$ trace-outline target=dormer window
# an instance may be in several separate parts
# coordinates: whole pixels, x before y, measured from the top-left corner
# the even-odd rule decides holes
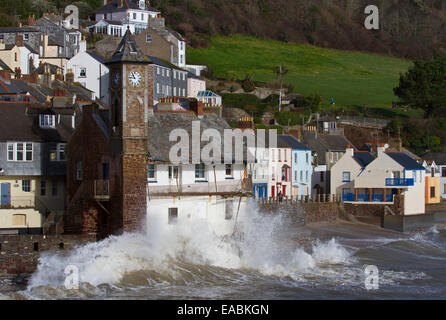
[[[43,128],[54,128],[55,126],[55,115],[40,115],[40,127]]]

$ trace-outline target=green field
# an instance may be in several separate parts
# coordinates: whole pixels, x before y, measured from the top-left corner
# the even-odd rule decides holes
[[[243,36],[217,37],[212,39],[208,48],[188,49],[186,61],[190,64],[202,64],[210,66],[215,76],[230,79],[244,79],[248,73],[254,81],[272,82],[276,81],[273,68],[283,63],[290,71],[284,81],[293,84],[296,92],[304,94],[316,93],[321,95],[324,99],[324,106],[328,106],[328,100],[332,97],[336,100],[336,108],[361,110],[363,105],[374,108],[374,114],[384,116],[394,116],[399,114],[409,116],[419,115],[416,110],[405,113],[401,109],[395,110],[390,109],[392,102],[398,100],[393,94],[393,88],[398,84],[399,74],[406,71],[412,63],[407,60],[371,54],[334,50],[296,44],[289,44],[277,41],[257,39]]]

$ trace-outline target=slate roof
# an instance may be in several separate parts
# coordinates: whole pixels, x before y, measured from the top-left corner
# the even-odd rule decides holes
[[[303,136],[303,141],[310,149],[318,154],[319,160],[319,164],[324,165],[326,164],[325,157],[325,152],[345,152],[348,146],[349,145],[355,149],[353,145],[346,137],[342,135],[338,135],[318,134],[316,139],[316,131],[304,131]]]
[[[35,32],[39,32],[39,30],[37,28],[28,26],[29,27],[4,27],[0,28],[0,33],[24,33]]]
[[[405,153],[399,152],[386,152],[386,154],[392,158],[395,161],[408,170],[423,170],[426,169],[415,160],[411,158],[407,155]]]
[[[432,152],[430,151],[421,156],[422,159],[427,160],[436,161],[434,162],[438,165],[446,165],[446,152]]]
[[[102,64],[104,64],[106,61],[107,60],[93,52],[89,51],[87,51],[87,55],[88,54],[93,58]]]
[[[169,155],[171,147],[177,144],[177,141],[171,142],[169,140],[169,135],[172,130],[177,129],[183,129],[188,132],[191,141],[192,139],[192,121],[200,121],[200,134],[207,129],[215,129],[219,131],[223,140],[225,129],[231,129],[228,123],[222,118],[213,113],[205,113],[202,119],[199,119],[195,113],[191,112],[184,113],[178,112],[155,112],[153,116],[149,117],[148,122],[148,154],[151,159],[156,162],[170,162]],[[190,142],[189,150],[190,152],[189,161],[192,162],[192,147]],[[208,144],[208,142],[201,142],[201,149]],[[223,159],[223,147],[221,151]],[[244,160],[246,159],[246,148]],[[235,158],[233,149],[233,159]]]
[[[2,103],[0,106],[0,141],[44,141],[33,129],[33,119],[26,115],[27,108],[26,104],[8,103]]]
[[[110,12],[125,11],[129,9],[134,9],[141,10],[139,7],[139,1],[135,0],[122,0],[123,7],[118,7],[119,0],[114,0],[110,2],[94,11],[94,13],[105,13]],[[159,13],[159,11],[151,7],[146,4],[145,6],[145,10]]]
[[[296,138],[294,136],[288,135],[280,135],[279,137],[278,135],[278,140],[280,140],[288,146],[292,148],[294,150],[311,150]]]
[[[190,78],[195,79],[203,81],[205,81],[204,79],[200,77],[189,71],[188,70],[187,77]]]
[[[376,158],[369,152],[363,152],[355,151],[354,154],[353,158],[360,164],[362,168],[364,168]]]
[[[142,53],[129,29],[128,28],[125,34],[113,55],[107,63],[129,62],[134,63],[151,63],[150,59]]]
[[[48,65],[50,69],[50,73],[53,74],[57,74],[59,70],[62,71],[63,69],[53,64],[51,64],[46,62],[41,64],[40,64],[36,70],[33,72],[37,72],[39,74],[44,74],[45,72],[45,65]]]

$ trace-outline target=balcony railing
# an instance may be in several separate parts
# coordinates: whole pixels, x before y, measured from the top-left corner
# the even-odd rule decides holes
[[[351,193],[347,193],[342,195],[342,201],[345,202],[370,202],[370,199],[369,195],[367,194],[358,194],[357,200],[355,200],[355,194]],[[372,194],[372,200],[371,202],[383,202],[392,203],[393,201],[393,195],[391,194],[387,194],[384,202],[384,195],[382,194]]]
[[[33,208],[35,205],[34,196],[17,196],[13,197],[3,197],[3,198],[0,204],[0,209],[4,209],[25,208]]]
[[[94,183],[94,195],[95,199],[100,200],[106,200],[110,199],[109,184],[109,180],[95,180]]]
[[[415,186],[414,185],[414,179],[396,178],[392,178],[394,179],[386,179],[386,186],[403,187]]]

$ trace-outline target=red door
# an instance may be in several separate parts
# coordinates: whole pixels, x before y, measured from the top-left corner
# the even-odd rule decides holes
[[[286,196],[286,186],[282,186],[282,193],[285,198]]]
[[[271,197],[275,197],[275,186],[272,186],[271,189]]]

